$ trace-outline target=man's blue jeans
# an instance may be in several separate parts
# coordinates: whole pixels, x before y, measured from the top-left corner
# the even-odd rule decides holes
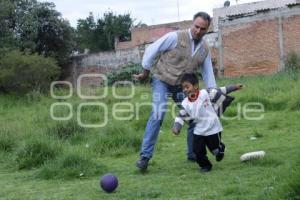
[[[152,110],[146,126],[146,127],[142,143],[141,148],[140,156],[146,157],[150,159],[153,155],[154,147],[157,141],[158,136],[161,124],[162,124],[167,108],[168,97],[171,96],[175,103],[180,104],[185,96],[180,86],[172,86],[164,82],[159,80],[152,76]],[[193,141],[193,136],[194,124],[190,124],[187,135],[187,155],[189,158],[194,156],[192,145]]]

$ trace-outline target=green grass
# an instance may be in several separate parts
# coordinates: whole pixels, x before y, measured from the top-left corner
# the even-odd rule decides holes
[[[50,116],[50,108],[51,104],[58,101],[48,96],[35,93],[25,96],[0,95],[0,102],[0,199],[147,199],[276,199],[300,199],[300,147],[300,126],[298,122],[300,115],[300,90],[296,87],[300,85],[300,73],[288,74],[281,73],[270,76],[244,77],[233,79],[224,79],[218,80],[218,85],[234,83],[241,83],[246,86],[240,91],[233,94],[236,98],[233,105],[226,111],[226,115],[233,120],[222,119],[224,130],[222,138],[227,147],[225,157],[222,162],[216,162],[209,153],[209,157],[213,164],[213,169],[210,173],[204,174],[199,173],[197,164],[186,161],[185,155],[186,143],[186,135],[184,130],[179,136],[172,135],[170,130],[173,120],[169,111],[164,121],[154,155],[150,162],[149,169],[146,173],[140,173],[135,166],[143,133],[150,110],[150,106],[145,106],[141,109],[137,109],[138,103],[149,103],[151,99],[151,88],[143,86],[137,86],[134,97],[130,99],[114,99],[110,88],[106,99],[98,100],[81,100],[75,95],[70,99],[64,101],[72,104],[74,117],[69,121],[53,121]],[[105,127],[95,128],[82,128],[76,124],[77,108],[81,102],[102,102],[108,105],[108,123]],[[115,103],[133,102],[135,112],[130,119],[123,121],[113,120],[112,111]],[[265,115],[262,120],[246,120],[246,116],[238,112],[239,107],[243,108],[248,101],[262,102],[265,107],[265,113],[255,113],[249,116]],[[99,186],[99,178],[106,173],[113,173],[119,178],[119,186],[114,193],[108,194],[102,191]],[[92,106],[82,107],[82,122],[87,123],[100,123],[103,118],[103,111]],[[265,158],[244,163],[239,162],[239,157],[245,152],[263,150],[267,153]],[[121,87],[117,89],[119,95],[129,93],[127,88]],[[56,114],[60,116],[66,116],[64,108],[60,108]],[[129,117],[131,112],[119,113],[119,117]],[[68,92],[59,91],[63,94]]]

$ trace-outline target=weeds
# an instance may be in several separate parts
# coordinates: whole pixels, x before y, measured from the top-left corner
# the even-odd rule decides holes
[[[0,131],[0,151],[8,152],[12,151],[13,148],[16,144],[16,139],[15,135],[14,135],[6,129],[5,128],[1,128]]]
[[[56,137],[60,139],[67,139],[73,136],[77,133],[81,133],[85,131],[85,130],[83,127],[79,126],[76,120],[72,120],[68,121],[60,121],[56,123],[53,125],[48,126],[46,131],[47,135]]]
[[[91,176],[99,174],[105,172],[106,168],[104,165],[98,164],[93,162],[91,158],[88,157],[84,154],[77,152],[70,152],[62,155],[55,160],[49,162],[42,168],[40,170],[37,174],[37,177],[44,179],[63,179],[82,178]]]
[[[28,140],[27,140],[24,146],[20,148],[18,152],[17,151],[17,156],[16,160],[18,167],[18,169],[29,169],[40,166],[49,160],[54,159],[59,152],[60,151],[60,147],[55,143],[53,143],[49,141],[41,139],[30,139]]]

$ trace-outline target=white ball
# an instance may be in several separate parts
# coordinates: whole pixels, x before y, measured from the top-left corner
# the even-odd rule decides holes
[[[242,162],[258,158],[261,158],[265,156],[265,152],[263,151],[256,151],[254,152],[250,152],[243,154],[240,158],[240,159]]]

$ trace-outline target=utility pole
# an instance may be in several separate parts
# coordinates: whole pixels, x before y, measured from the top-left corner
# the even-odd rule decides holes
[[[180,21],[179,10],[179,0],[177,0],[177,21],[179,22]]]

